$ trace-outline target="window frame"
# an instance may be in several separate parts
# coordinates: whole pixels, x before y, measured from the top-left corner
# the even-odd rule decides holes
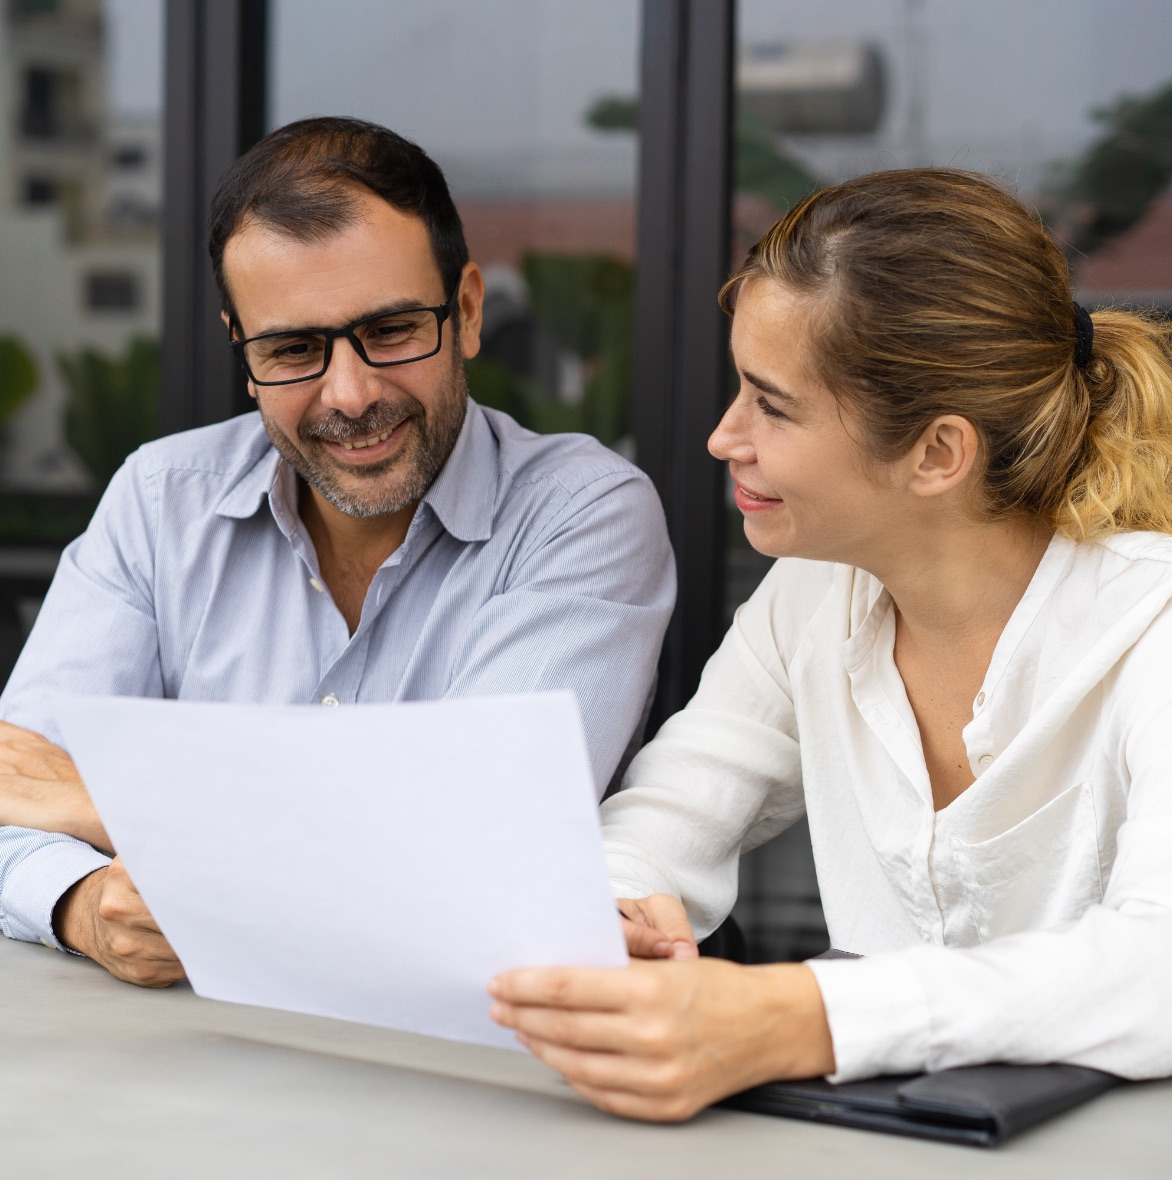
[[[637,460],[661,494],[676,557],[680,591],[663,652],[653,725],[686,703],[723,631],[724,474],[704,445],[727,397],[727,325],[714,297],[729,267],[735,0],[643,0],[639,139],[640,143],[632,410]],[[266,0],[167,0],[163,256],[162,429],[168,433],[218,421],[251,408],[243,373],[228,349],[205,239],[207,210],[218,179],[234,159],[265,133],[269,25]]]

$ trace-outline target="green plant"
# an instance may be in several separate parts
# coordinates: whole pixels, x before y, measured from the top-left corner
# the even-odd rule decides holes
[[[34,393],[39,383],[39,373],[35,358],[17,338],[9,336],[0,337],[0,423],[7,421]]]
[[[572,431],[592,434],[609,446],[629,433],[629,404],[631,380],[633,269],[629,263],[606,255],[563,255],[533,252],[524,254],[521,267],[534,319],[560,349],[575,355],[584,365],[585,381],[580,401],[568,402],[515,373],[500,362],[478,358],[468,363],[470,389],[479,402],[508,412],[527,427],[541,433]]]
[[[157,341],[144,337],[132,338],[123,355],[112,357],[86,347],[72,356],[58,355],[57,362],[69,391],[64,417],[64,438],[102,488],[131,452],[159,434],[160,347]]]

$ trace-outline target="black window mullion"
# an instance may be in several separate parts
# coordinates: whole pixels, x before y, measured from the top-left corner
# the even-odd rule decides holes
[[[679,601],[665,643],[655,720],[681,707],[695,688],[705,661],[718,642],[723,628],[724,505],[722,469],[706,452],[706,441],[724,405],[727,368],[727,325],[715,302],[729,263],[735,0],[644,0],[642,71],[640,102],[640,174],[633,415],[638,463],[651,475],[664,502],[679,575]]]
[[[206,220],[211,197],[224,170],[265,131],[266,0],[168,0],[166,14],[166,83],[163,242],[163,284],[162,429],[169,432],[219,421],[249,407],[242,371],[227,348],[211,266],[206,251]]]

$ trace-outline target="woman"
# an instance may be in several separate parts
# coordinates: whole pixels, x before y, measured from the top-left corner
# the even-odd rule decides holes
[[[635,1117],[678,1120],[729,1093],[767,1080],[829,1074],[834,1081],[995,1061],[1081,1063],[1138,1079],[1172,1072],[1172,639],[1172,373],[1165,325],[1118,310],[1089,315],[1072,303],[1066,263],[1035,218],[984,177],[931,168],[868,175],[810,196],[771,230],[722,291],[741,388],[709,442],[729,468],[750,542],[779,559],[709,663],[696,696],[635,759],[621,792],[604,806],[604,838],[633,956],[671,959],[613,971],[525,970],[493,980],[494,1016],[599,1107]],[[695,957],[695,946],[733,906],[738,856],[792,823],[807,812],[832,945],[864,958],[750,967]]]

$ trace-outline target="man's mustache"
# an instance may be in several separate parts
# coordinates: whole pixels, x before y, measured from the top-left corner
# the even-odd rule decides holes
[[[324,441],[338,443],[351,441],[393,429],[410,417],[422,415],[423,408],[415,398],[397,402],[380,401],[370,404],[359,418],[350,418],[336,410],[329,411],[323,418],[302,422],[299,427],[298,435],[302,442]]]

